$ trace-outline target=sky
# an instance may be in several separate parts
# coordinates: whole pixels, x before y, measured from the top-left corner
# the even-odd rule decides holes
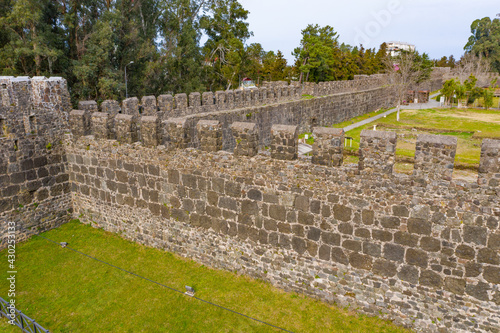
[[[246,43],[261,43],[266,51],[282,51],[289,64],[294,64],[294,58],[291,54],[294,49],[300,45],[301,31],[309,24],[330,25],[339,33],[339,41],[353,46],[361,44],[366,48],[378,48],[383,42],[398,41],[414,44],[420,53],[426,52],[433,60],[453,54],[455,59],[459,59],[470,35],[470,25],[476,19],[488,16],[494,18],[500,11],[500,0],[353,0],[349,1],[321,0],[239,0],[243,7],[250,12],[248,19],[249,29],[255,34]]]

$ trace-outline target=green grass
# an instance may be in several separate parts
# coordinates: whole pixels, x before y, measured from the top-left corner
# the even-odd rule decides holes
[[[493,103],[492,107],[494,108],[498,108],[499,107],[500,97],[494,97],[493,99]],[[475,104],[479,107],[484,107],[484,97],[483,99],[482,97],[478,99]]]
[[[481,98],[478,98],[475,102],[468,106],[472,108],[477,107],[484,107],[484,100],[481,96]],[[500,97],[494,97],[493,99],[493,103],[492,107],[494,108],[498,108],[499,106],[500,101]],[[441,95],[439,95],[434,98],[434,99],[439,102],[440,100]],[[456,101],[452,104],[455,106],[456,106]]]
[[[335,124],[331,127],[336,128],[343,128],[353,124],[367,119],[380,114],[384,112],[389,110],[390,109],[383,108],[378,110],[377,110],[348,120],[337,124]]]
[[[17,307],[52,332],[278,332],[272,328],[159,286],[68,250],[35,236],[27,242],[17,245]],[[182,291],[185,285],[193,286],[199,297],[296,332],[402,332],[406,331],[389,322],[361,315],[356,315],[295,293],[286,293],[266,283],[225,271],[214,270],[172,254],[124,240],[116,235],[74,221],[42,235],[58,242],[67,241],[72,248]],[[6,251],[1,251],[0,289],[2,296],[6,297],[7,284],[5,276],[7,269]],[[0,332],[19,332],[19,328],[9,326],[5,319],[0,319]]]
[[[314,138],[312,136],[312,132],[309,132],[305,133],[299,134],[298,138],[301,139],[303,139],[307,133],[308,136],[308,139],[306,141],[307,144],[312,145],[314,144]]]
[[[500,112],[494,110],[460,109],[452,108],[454,109],[439,109],[405,110],[401,111],[400,116],[400,121],[396,122],[396,113],[395,113],[371,123],[352,130],[346,133],[346,136],[353,137],[353,148],[346,147],[347,150],[356,151],[359,149],[360,134],[363,129],[373,129],[373,125],[377,125],[377,130],[389,130],[398,132],[398,142],[396,154],[400,156],[414,157],[416,137],[420,133],[426,133],[457,136],[458,140],[456,162],[468,165],[478,164],[480,156],[481,142],[483,138],[500,138]]]

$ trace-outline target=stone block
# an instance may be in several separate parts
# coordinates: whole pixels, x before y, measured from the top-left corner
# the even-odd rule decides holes
[[[157,101],[159,109],[159,112],[163,114],[163,120],[165,120],[173,116],[174,103],[172,95],[159,95]]]
[[[426,252],[424,251],[411,248],[409,248],[406,252],[406,260],[407,264],[412,265],[418,266],[424,268],[426,268],[428,264],[428,256]]]
[[[200,145],[200,149],[203,151],[212,152],[216,152],[222,149],[222,126],[220,122],[216,120],[200,120],[197,124],[197,132],[198,138]]]
[[[85,110],[74,110],[70,112],[69,121],[70,127],[74,137],[77,138],[83,136],[90,135],[90,112]]]
[[[259,105],[260,103],[260,90],[256,88],[255,89],[251,89],[251,97],[252,103],[251,101],[251,106]]]
[[[91,131],[93,136],[97,139],[108,139],[112,138],[111,135],[111,130],[113,126],[113,118],[108,113],[100,112],[96,112],[91,115]]]
[[[98,106],[96,101],[92,100],[88,101],[79,101],[78,105],[78,109],[81,110],[87,111],[91,113],[96,112],[98,112]]]
[[[121,112],[121,110],[119,102],[115,100],[106,100],[101,103],[101,112],[106,113],[108,113],[113,119],[115,115]]]
[[[175,102],[176,115],[183,115],[186,113],[188,106],[188,99],[186,94],[184,93],[179,93],[181,94],[176,94],[174,98]]]
[[[140,113],[144,116],[156,116],[158,111],[157,103],[156,98],[155,96],[144,96],[141,101],[142,109],[142,113]]]
[[[167,145],[171,149],[183,149],[187,148],[190,141],[190,138],[187,120],[184,118],[171,118],[164,121],[163,128],[163,144]]]
[[[267,97],[267,93],[268,89],[265,87],[263,87],[259,89],[260,91],[260,99],[261,103],[265,104],[266,102]]]
[[[312,163],[315,164],[329,166],[341,166],[343,161],[344,133],[343,129],[320,127],[315,127],[312,134],[314,139]]]
[[[240,108],[244,106],[243,93],[243,91],[241,90],[235,90],[233,91],[234,103],[234,108]]]
[[[439,181],[451,181],[457,144],[457,137],[423,134],[419,134],[417,138],[413,176],[423,180],[426,182]]]
[[[209,111],[213,110],[214,102],[215,101],[214,94],[211,92],[204,92],[202,95],[202,102],[204,107],[206,107],[207,111]]]
[[[136,116],[135,117],[139,116],[139,100],[135,97],[131,98],[128,98],[122,101],[122,113],[126,115]]]
[[[160,119],[156,116],[142,116],[140,119],[141,124],[140,128],[141,134],[141,141],[144,146],[150,147],[154,147],[158,145],[161,141],[161,126]]]
[[[293,160],[297,159],[298,155],[298,126],[277,125],[273,125],[271,129],[271,156],[273,159],[288,160]]]
[[[198,113],[200,109],[201,105],[201,96],[199,92],[194,92],[189,95],[189,107],[193,109],[193,113]]]
[[[397,271],[396,265],[393,263],[389,261],[381,259],[377,259],[379,260],[376,260],[373,266],[373,272],[378,275],[386,277],[392,277],[396,275]]]
[[[420,274],[419,283],[424,286],[435,288],[441,288],[443,284],[443,280],[441,276],[437,273],[429,270],[422,270]]]
[[[500,140],[484,139],[482,145],[480,160],[478,179],[478,183],[481,185],[485,185],[498,188],[500,185]]]
[[[252,93],[251,89],[246,89],[244,90],[243,91],[243,106],[247,107],[252,105]]]
[[[256,124],[254,123],[235,122],[230,127],[234,138],[236,143],[234,154],[238,156],[255,156],[258,152],[259,141],[258,130]]]
[[[274,98],[274,102],[277,102],[281,100],[281,87],[277,86],[276,86],[272,88],[274,92],[273,96]]]
[[[116,140],[122,143],[132,143],[138,141],[137,128],[137,118],[134,116],[126,114],[117,114],[114,119],[116,136]]]
[[[218,111],[219,110],[224,110],[227,108],[226,101],[226,92],[224,91],[217,91],[215,94],[215,98]]]
[[[395,161],[395,155],[397,139],[396,133],[392,132],[365,130],[361,132],[359,152],[359,162],[358,167],[361,172],[365,173],[369,173],[392,174]]]
[[[234,92],[230,90],[225,92],[226,94],[226,109],[233,109],[235,107],[234,104]]]

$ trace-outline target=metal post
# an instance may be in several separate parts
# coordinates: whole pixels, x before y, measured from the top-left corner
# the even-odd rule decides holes
[[[125,64],[125,77],[126,93],[126,98],[128,98],[128,89],[127,74],[127,66],[134,63],[134,61],[129,62],[126,66]]]

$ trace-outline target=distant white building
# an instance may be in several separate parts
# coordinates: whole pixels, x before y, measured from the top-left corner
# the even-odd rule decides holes
[[[404,42],[396,41],[392,41],[387,43],[387,47],[388,47],[387,53],[394,57],[398,55],[400,50],[409,51],[415,51],[415,45]]]

